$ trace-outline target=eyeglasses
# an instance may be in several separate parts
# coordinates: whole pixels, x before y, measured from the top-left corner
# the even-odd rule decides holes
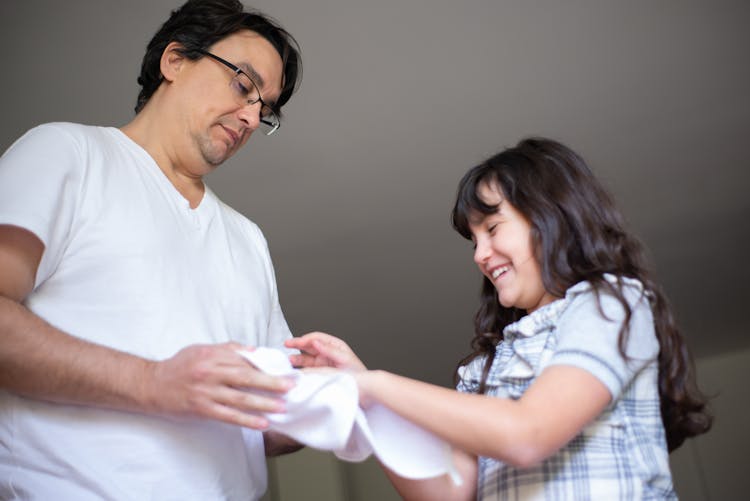
[[[209,57],[231,69],[234,73],[230,86],[234,92],[239,103],[243,105],[251,105],[259,102],[261,103],[259,127],[265,135],[270,135],[277,131],[280,126],[280,118],[278,113],[262,99],[258,87],[250,76],[237,66],[207,51],[199,50],[200,53]]]

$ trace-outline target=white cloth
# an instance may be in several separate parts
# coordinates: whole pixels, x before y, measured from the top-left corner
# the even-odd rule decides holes
[[[51,324],[77,337],[150,359],[166,359],[189,344],[234,341],[247,345],[281,346],[291,334],[279,307],[273,269],[265,240],[257,226],[221,202],[208,188],[197,209],[191,209],[150,156],[118,129],[56,123],[37,127],[18,140],[0,159],[0,223],[21,226],[35,233],[46,245],[35,284],[25,306]],[[262,433],[205,420],[176,422],[151,416],[48,403],[0,392],[0,499],[50,499],[183,500],[254,499],[262,495],[267,485]]]
[[[343,372],[319,373],[301,371],[293,368],[285,352],[269,348],[259,348],[253,351],[238,352],[260,370],[273,375],[286,375],[296,378],[296,385],[285,395],[286,413],[266,413],[271,428],[313,448],[333,451],[338,458],[348,461],[362,461],[374,453],[382,463],[402,477],[418,479],[432,477],[448,473],[456,482],[460,482],[453,466],[449,444],[384,407],[376,404],[364,410],[359,407],[358,388],[352,376]]]

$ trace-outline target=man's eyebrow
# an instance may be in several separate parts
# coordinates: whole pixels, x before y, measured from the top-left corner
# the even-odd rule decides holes
[[[255,83],[258,88],[258,92],[260,93],[261,88],[265,87],[265,81],[259,73],[248,63],[244,63],[244,62],[237,65],[241,70],[249,76],[251,80]],[[263,101],[269,106],[275,110],[276,105],[275,101]]]
[[[239,63],[237,66],[245,73],[249,76],[254,83],[259,87],[259,89],[265,86],[265,81],[257,71],[248,63]]]

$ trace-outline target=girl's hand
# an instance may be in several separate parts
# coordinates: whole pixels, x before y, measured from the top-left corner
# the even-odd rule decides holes
[[[299,337],[284,341],[286,347],[299,349],[302,353],[298,355],[290,355],[290,362],[296,367],[331,367],[353,371],[365,371],[366,367],[349,346],[346,342],[334,336],[321,332],[312,332]]]

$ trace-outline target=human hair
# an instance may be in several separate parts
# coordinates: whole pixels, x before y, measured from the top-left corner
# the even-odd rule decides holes
[[[188,0],[183,6],[172,11],[170,16],[150,41],[143,59],[138,83],[142,87],[137,99],[135,113],[140,112],[164,79],[160,70],[160,59],[167,45],[173,41],[178,42],[184,47],[179,52],[188,59],[196,60],[204,56],[203,52],[215,43],[241,30],[250,30],[262,36],[272,44],[282,58],[283,70],[282,91],[276,103],[276,111],[280,114],[280,109],[290,98],[298,86],[302,73],[302,66],[299,46],[294,38],[274,20],[259,11],[245,11],[242,3],[237,0]]]
[[[637,239],[628,233],[612,198],[579,155],[559,142],[544,138],[527,138],[470,169],[460,181],[452,214],[452,225],[464,238],[471,239],[469,223],[473,215],[495,213],[499,206],[487,203],[479,196],[479,188],[486,185],[498,187],[504,196],[529,222],[532,249],[540,266],[543,285],[554,297],[564,297],[566,290],[578,282],[589,281],[598,300],[603,293],[615,296],[625,309],[625,319],[619,333],[618,346],[623,358],[632,311],[624,296],[622,278],[639,279],[650,302],[660,349],[658,358],[661,411],[669,451],[676,449],[685,439],[708,431],[712,423],[706,399],[697,387],[692,357],[677,325],[666,296],[647,268],[644,248]],[[498,302],[496,289],[488,278],[483,276],[479,307],[475,316],[475,334],[471,344],[473,352],[458,364],[462,366],[480,355],[488,356],[479,393],[483,392],[496,345],[503,339],[503,329],[527,313],[517,308],[505,308]],[[613,274],[617,279],[614,284],[605,279],[604,274]]]

